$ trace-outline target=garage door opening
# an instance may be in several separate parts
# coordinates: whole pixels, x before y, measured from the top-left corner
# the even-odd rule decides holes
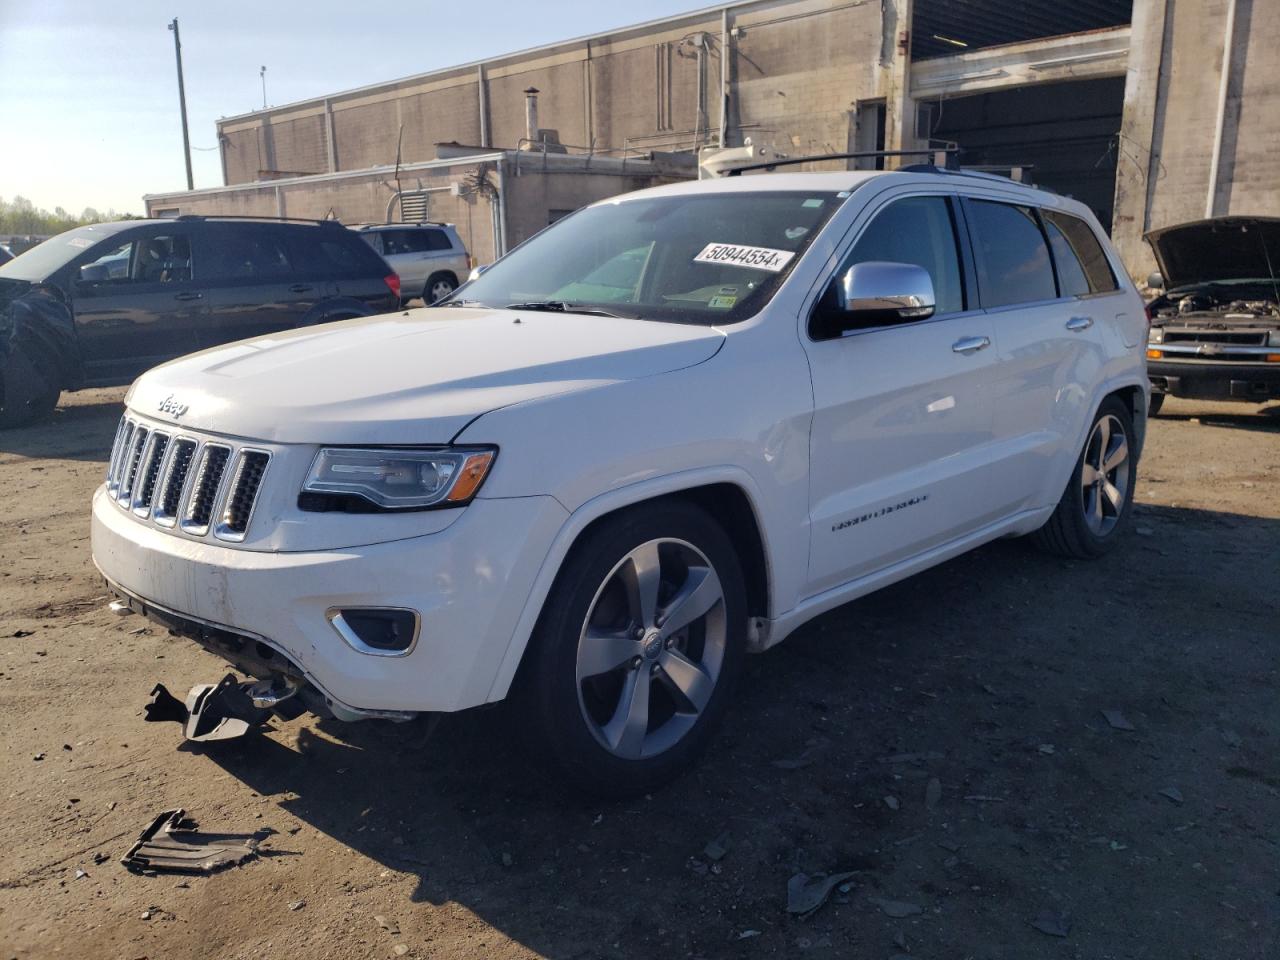
[[[932,140],[954,141],[962,148],[961,163],[965,166],[988,166],[999,170],[1017,166],[1029,169],[1027,180],[1088,204],[1108,231],[1111,225],[1117,162],[1117,148],[1123,108],[1124,77],[1116,77],[1038,85],[925,103],[932,114],[929,123]]]

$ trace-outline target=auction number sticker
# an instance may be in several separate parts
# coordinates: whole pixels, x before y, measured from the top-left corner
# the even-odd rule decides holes
[[[724,264],[774,272],[781,272],[795,255],[793,251],[713,242],[709,244],[694,258],[694,262]]]

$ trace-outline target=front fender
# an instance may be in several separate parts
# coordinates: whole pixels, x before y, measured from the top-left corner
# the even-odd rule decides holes
[[[716,484],[733,484],[743,491],[755,516],[763,547],[766,569],[766,580],[771,589],[775,579],[770,568],[772,555],[768,531],[762,521],[760,491],[755,481],[745,470],[731,465],[722,465],[701,468],[655,478],[611,490],[584,503],[568,517],[553,541],[539,570],[487,698],[491,702],[505,698],[510,687],[556,577],[574,544],[585,529],[600,518],[628,507],[658,498]]]
[[[12,376],[11,367],[40,363],[47,365],[47,371],[62,389],[76,389],[83,383],[83,367],[72,309],[65,298],[53,288],[36,286],[25,291],[22,295],[6,301],[0,299],[0,372]]]

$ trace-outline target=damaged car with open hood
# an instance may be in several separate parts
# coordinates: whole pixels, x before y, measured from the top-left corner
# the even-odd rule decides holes
[[[1160,271],[1147,282],[1161,292],[1146,306],[1151,323],[1147,356],[1152,388],[1150,414],[1157,413],[1166,395],[1185,398],[1263,403],[1280,397],[1280,218],[1227,216],[1158,229],[1147,234]]]
[[[1147,407],[1144,304],[1093,214],[1082,203],[994,176],[929,169],[892,172],[773,173],[675,184],[595,202],[525,241],[437,306],[269,335],[197,353],[146,372],[130,389],[104,481],[92,498],[92,556],[119,604],[191,638],[257,681],[236,694],[246,714],[297,705],[331,718],[404,720],[509,700],[515,724],[565,781],[604,795],[643,794],[687,768],[716,731],[747,653],[766,650],[821,613],[997,538],[1034,534],[1048,550],[1086,560],[1120,544],[1129,524]],[[183,704],[170,696],[152,710],[205,729],[205,688]]]

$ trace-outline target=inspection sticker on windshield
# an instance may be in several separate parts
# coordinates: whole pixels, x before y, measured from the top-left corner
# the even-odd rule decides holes
[[[694,258],[695,262],[717,263],[775,272],[783,270],[795,254],[789,251],[758,247],[719,243],[710,243]]]

